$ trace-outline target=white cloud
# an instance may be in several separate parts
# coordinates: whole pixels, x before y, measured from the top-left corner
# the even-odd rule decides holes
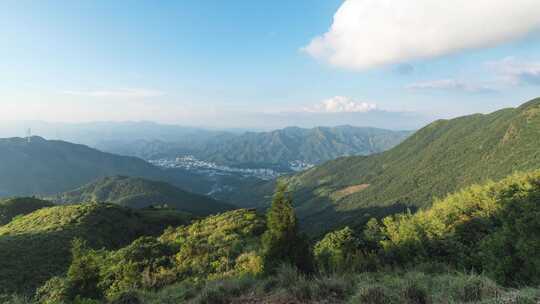
[[[495,70],[496,73],[501,77],[503,81],[512,85],[516,85],[524,83],[538,85],[540,85],[540,62],[529,62],[517,60],[516,58],[510,57],[496,62],[492,62],[488,63],[488,66]]]
[[[415,0],[398,1],[394,0],[346,0],[334,15],[333,23],[328,32],[313,39],[303,50],[312,56],[326,61],[335,66],[353,69],[363,69],[385,64],[401,62],[414,59],[444,55],[461,50],[495,45],[521,36],[540,27],[540,0],[457,0],[449,1]]]
[[[100,90],[78,91],[62,91],[63,94],[79,96],[84,96],[102,98],[144,98],[157,97],[165,95],[164,92],[159,91],[155,90],[136,88],[125,88],[127,89],[105,90]]]
[[[435,80],[415,83],[407,86],[406,88],[410,90],[434,90],[455,91],[459,91],[471,93],[482,93],[493,92],[496,90],[485,85],[481,85],[464,81],[453,79],[441,79],[439,80]]]
[[[341,96],[335,96],[311,107],[304,108],[304,111],[308,112],[321,113],[331,113],[364,112],[368,112],[377,109],[376,104],[372,103],[356,101],[349,97]]]

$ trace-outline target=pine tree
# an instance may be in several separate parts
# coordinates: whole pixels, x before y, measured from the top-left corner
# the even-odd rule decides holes
[[[271,206],[267,213],[267,229],[262,238],[265,271],[270,272],[274,270],[279,264],[286,263],[293,265],[297,265],[300,257],[298,246],[301,242],[298,236],[298,230],[297,219],[295,215],[291,197],[287,192],[287,185],[282,183],[277,186]]]

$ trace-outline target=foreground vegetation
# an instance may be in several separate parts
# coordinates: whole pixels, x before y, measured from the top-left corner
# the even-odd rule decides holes
[[[29,214],[16,216],[10,223],[0,227],[0,292],[19,292],[26,293],[31,292],[51,277],[65,273],[71,262],[71,243],[74,238],[83,238],[91,248],[118,248],[126,245],[142,235],[150,235],[158,233],[170,225],[179,225],[187,222],[190,218],[181,213],[160,211],[155,214],[152,210],[137,211],[113,205],[89,203],[88,204],[42,208]]]
[[[34,198],[14,198],[12,199],[6,199],[0,202],[0,226],[4,225],[10,222],[14,217],[25,215],[42,208],[54,206],[51,202],[38,199]]]
[[[121,248],[90,246],[95,240],[84,234],[72,239],[70,265],[64,272],[57,272],[33,294],[27,293],[27,298],[7,296],[4,301],[34,302],[48,304],[61,303],[360,303],[537,303],[540,299],[540,220],[540,171],[512,175],[500,181],[472,186],[435,202],[431,208],[387,217],[382,220],[372,219],[360,231],[345,227],[328,233],[322,238],[310,243],[299,231],[292,200],[286,185],[279,185],[265,219],[254,210],[242,209],[208,217],[177,228],[168,228],[158,236],[143,236]],[[63,215],[54,220],[44,218],[41,213],[66,206],[41,209],[0,228],[0,238],[8,226],[11,235],[34,233],[54,230],[50,222],[65,222]],[[76,216],[67,216],[67,222],[72,222]],[[119,207],[106,205],[117,213]],[[19,271],[31,274],[22,265]],[[72,207],[87,208],[81,205]]]
[[[540,300],[540,288],[523,288],[519,289],[502,287],[484,276],[448,271],[435,265],[425,265],[416,270],[398,270],[356,274],[332,274],[308,276],[289,266],[280,267],[274,275],[265,277],[261,276],[246,275],[224,279],[216,279],[204,282],[193,282],[187,281],[170,285],[157,290],[147,290],[133,289],[123,293],[108,303],[119,304],[129,303],[152,304],[177,304],[181,303],[202,304],[236,304],[247,303],[251,304],[262,303],[277,304],[326,303],[331,304],[340,303],[395,304],[408,303],[412,304],[435,303],[451,304],[456,303],[474,303],[497,304],[506,303],[535,304]],[[33,304],[38,303],[33,297],[0,295],[0,302],[8,304]],[[107,302],[104,301],[78,299],[75,303],[95,304]],[[59,301],[54,304],[68,303]]]
[[[428,273],[421,271],[396,271],[356,274],[338,274],[314,276],[306,276],[294,268],[283,266],[274,275],[264,278],[248,276],[226,280],[211,281],[201,286],[181,284],[171,286],[157,292],[132,292],[124,295],[124,299],[118,299],[117,302],[130,298],[141,303],[203,303],[207,304],[234,303],[352,303],[387,304],[409,303],[413,304],[432,303],[526,303],[533,304],[540,300],[540,289],[527,288],[519,289],[504,288],[485,277],[472,274],[464,274],[452,272]]]

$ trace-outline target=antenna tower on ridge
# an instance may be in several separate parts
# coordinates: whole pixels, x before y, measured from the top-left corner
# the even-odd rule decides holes
[[[31,133],[31,128],[28,128],[26,134],[27,142],[30,143],[31,141],[32,131]]]

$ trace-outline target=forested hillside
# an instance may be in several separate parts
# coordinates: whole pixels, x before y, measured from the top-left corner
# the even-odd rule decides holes
[[[72,191],[66,192],[53,197],[52,199],[55,203],[62,204],[75,204],[83,202],[89,202],[110,203],[137,209],[151,207],[159,207],[171,208],[199,216],[204,216],[229,210],[235,208],[231,205],[220,202],[206,196],[190,193],[182,190],[164,182],[154,181],[134,177],[116,176],[103,178]]]
[[[36,210],[47,207],[54,206],[51,202],[38,199],[34,198],[13,198],[0,201],[0,226],[9,223],[13,218],[31,213]]]
[[[370,216],[394,213],[408,207],[413,209],[430,205],[433,197],[442,197],[451,192],[472,184],[489,179],[499,180],[515,171],[540,168],[540,99],[535,99],[517,108],[504,109],[487,115],[477,114],[449,120],[439,120],[421,129],[395,148],[380,154],[369,156],[344,157],[284,179],[290,183],[298,214],[305,227],[311,230],[322,231],[328,227],[346,224],[359,225],[365,222]],[[250,197],[252,202],[257,201],[261,205],[268,204],[269,186],[263,184],[259,187],[252,187],[251,191],[259,198]],[[240,195],[235,199],[239,201],[249,199]]]
[[[368,224],[356,231],[348,227],[330,232],[311,244],[304,242],[298,231],[292,202],[283,185],[278,187],[265,220],[253,210],[237,210],[195,221],[191,225],[167,229],[160,237],[143,237],[118,250],[94,249],[82,241],[72,242],[72,262],[64,274],[52,278],[37,290],[34,299],[40,303],[79,302],[83,300],[98,303],[372,303],[536,303],[540,298],[540,289],[534,288],[540,281],[540,262],[536,254],[539,242],[537,217],[540,210],[540,171],[512,175],[500,181],[471,186],[434,203],[433,207],[415,214],[405,213],[388,217],[381,221],[372,218]]]
[[[526,285],[537,286],[540,282],[540,256],[536,253],[540,248],[540,220],[540,170],[529,173],[521,173],[510,176],[498,182],[489,182],[485,184],[468,187],[441,200],[435,201],[432,207],[414,214],[399,214],[383,220],[381,229],[380,244],[389,259],[395,264],[418,263],[425,261],[436,261],[442,263],[448,263],[459,269],[473,269],[478,272],[487,274],[504,285],[522,286]]]
[[[137,211],[109,204],[89,204],[43,208],[29,214],[16,218],[9,223],[0,227],[0,292],[31,292],[52,276],[65,273],[71,260],[71,242],[76,238],[84,239],[91,248],[116,248],[127,245],[136,238],[142,235],[158,234],[168,226],[176,226],[188,222],[190,218],[182,213],[169,211],[165,213],[161,210],[153,211]]]
[[[260,258],[257,254],[259,239],[265,228],[264,219],[253,211],[242,209],[228,212],[197,221],[188,226],[167,229],[160,237],[147,236],[137,239],[131,244],[119,250],[95,250],[85,244],[76,244],[72,265],[65,276],[54,278],[38,291],[38,298],[47,303],[69,300],[78,296],[97,299],[115,299],[133,288],[146,289],[158,289],[177,282],[203,282],[212,278],[231,278],[244,274],[257,273],[261,270]]]

